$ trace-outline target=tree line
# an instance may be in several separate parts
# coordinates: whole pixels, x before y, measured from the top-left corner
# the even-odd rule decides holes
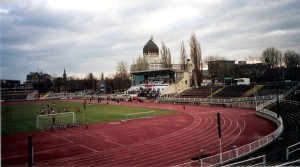
[[[236,65],[232,66],[223,56],[215,55],[206,56],[203,60],[202,55],[202,51],[200,43],[197,39],[195,33],[192,33],[189,40],[189,57],[183,40],[180,49],[180,61],[179,63],[182,70],[192,71],[192,85],[196,86],[200,86],[204,78],[203,69],[204,66],[208,67],[209,74],[210,74],[209,78],[214,82],[218,78],[222,80],[228,76],[237,78],[242,77],[249,77],[254,82],[262,82],[288,79],[289,80],[299,80],[300,76],[300,53],[292,50],[281,51],[273,47],[269,47],[263,50],[261,55],[257,56],[248,56],[248,61],[252,62],[252,64],[240,65]],[[109,93],[122,92],[128,89],[131,85],[131,77],[128,71],[129,68],[125,62],[121,61],[116,65],[116,73],[107,75],[105,78],[102,72],[100,79],[95,77],[92,73],[88,73],[83,80],[75,76],[68,77],[66,82],[62,77],[53,77],[52,81],[48,81],[44,83],[36,83],[37,88],[42,88],[43,91],[51,90],[55,92],[72,91],[91,90],[95,92],[99,90],[100,85],[103,84],[106,86],[106,92]],[[164,42],[160,42],[162,46],[160,50],[162,68],[172,68],[172,56],[170,50]],[[143,57],[139,56],[135,62],[130,66],[130,72],[145,70],[149,70],[149,63]]]

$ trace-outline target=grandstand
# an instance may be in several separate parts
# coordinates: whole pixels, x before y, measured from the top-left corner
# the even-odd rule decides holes
[[[17,101],[26,100],[27,96],[33,92],[32,88],[20,83],[20,80],[0,80],[1,82],[1,101]]]
[[[5,91],[1,92],[1,100],[4,101],[19,101],[26,100],[28,95],[29,95],[33,92],[31,91]]]
[[[210,97],[213,93],[221,89],[222,88],[224,87],[221,86],[206,86],[208,87],[203,87],[193,88],[186,91],[181,94],[180,97],[185,98],[206,98]]]
[[[190,88],[190,77],[189,72],[185,71],[166,68],[165,69],[155,70],[148,70],[142,71],[132,72],[133,84],[125,93],[130,95],[134,97],[140,97],[155,98],[160,96],[169,97],[171,96],[175,96]]]
[[[223,90],[213,96],[216,98],[227,98],[236,97],[240,97],[246,92],[252,88],[254,87],[250,85],[238,85],[234,86],[226,86]]]
[[[272,83],[267,83],[259,90],[258,90],[256,94],[259,96],[273,95],[278,94],[283,94],[289,90],[294,86],[296,85],[296,82],[270,82]]]

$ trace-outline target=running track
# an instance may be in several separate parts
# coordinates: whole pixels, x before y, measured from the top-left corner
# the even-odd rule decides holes
[[[170,166],[187,162],[201,154],[211,155],[219,153],[219,142],[217,128],[217,112],[221,113],[222,137],[222,151],[226,151],[232,149],[232,145],[241,146],[256,140],[270,133],[275,130],[276,126],[272,123],[255,115],[255,110],[230,108],[195,106],[186,106],[185,111],[181,105],[158,104],[148,103],[128,103],[124,102],[120,105],[167,109],[179,111],[178,114],[122,122],[95,124],[90,125],[89,129],[77,128],[48,132],[41,132],[2,137],[2,150],[1,161],[3,166],[22,166],[26,165],[27,157],[27,136],[32,134],[34,149],[34,165],[37,166]],[[202,148],[203,152],[199,153]]]

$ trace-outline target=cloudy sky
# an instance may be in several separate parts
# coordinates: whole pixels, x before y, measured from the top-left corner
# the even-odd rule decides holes
[[[189,54],[189,39],[192,32],[196,34],[197,38],[201,45],[203,58],[210,55],[219,55],[231,60],[245,60],[250,56],[260,56],[264,49],[272,46],[283,51],[289,49],[300,52],[300,0],[294,0],[158,0],[38,0],[1,0],[0,4],[1,24],[1,79],[8,79],[25,80],[28,73],[42,70],[45,73],[56,76],[62,76],[65,67],[68,76],[84,77],[91,72],[98,78],[102,72],[106,76],[115,72],[118,61],[125,61],[129,67],[135,59],[142,54],[142,49],[153,34],[155,44],[161,47],[161,42],[165,43],[171,52],[174,63],[179,63],[181,42],[185,41],[185,46]]]

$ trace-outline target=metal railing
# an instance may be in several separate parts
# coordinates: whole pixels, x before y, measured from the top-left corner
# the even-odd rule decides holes
[[[265,166],[266,166],[266,156],[264,155],[261,156],[253,158],[238,162],[230,164],[223,166],[223,167],[238,166],[243,166],[244,163],[250,162],[254,161],[258,159],[262,159],[262,162],[254,165]]]
[[[281,101],[285,104],[296,105],[296,106],[300,105],[300,102],[296,101],[287,100],[283,100]]]
[[[282,164],[281,164],[275,167],[291,166],[299,166],[300,164],[300,159],[293,161]]]
[[[289,155],[299,150],[300,150],[300,142],[295,144],[294,144],[286,148],[286,160],[289,160]]]
[[[284,92],[284,97],[286,97],[292,93],[292,92],[296,91],[299,86],[300,88],[300,82],[296,82],[298,83],[288,91],[285,93]]]
[[[241,157],[245,156],[269,144],[277,138],[283,131],[283,122],[281,117],[277,118],[277,114],[269,110],[263,108],[265,107],[277,101],[275,100],[277,99],[272,99],[258,106],[257,106],[256,110],[258,114],[257,115],[267,118],[274,122],[278,125],[278,127],[275,131],[264,137],[260,139],[246,145],[224,152],[220,154],[218,154],[208,157],[201,159],[200,160],[200,166],[216,166],[224,164],[237,159]],[[182,164],[176,166],[188,166],[192,164],[194,162],[189,162]]]
[[[162,97],[157,99],[157,101],[175,102],[202,102],[219,103],[227,103],[238,102],[251,101],[268,100],[273,99],[277,97],[277,95],[269,95],[267,96],[262,96],[250,97],[236,98],[224,99],[220,99],[202,98],[180,98]],[[281,94],[280,96],[282,96]]]

